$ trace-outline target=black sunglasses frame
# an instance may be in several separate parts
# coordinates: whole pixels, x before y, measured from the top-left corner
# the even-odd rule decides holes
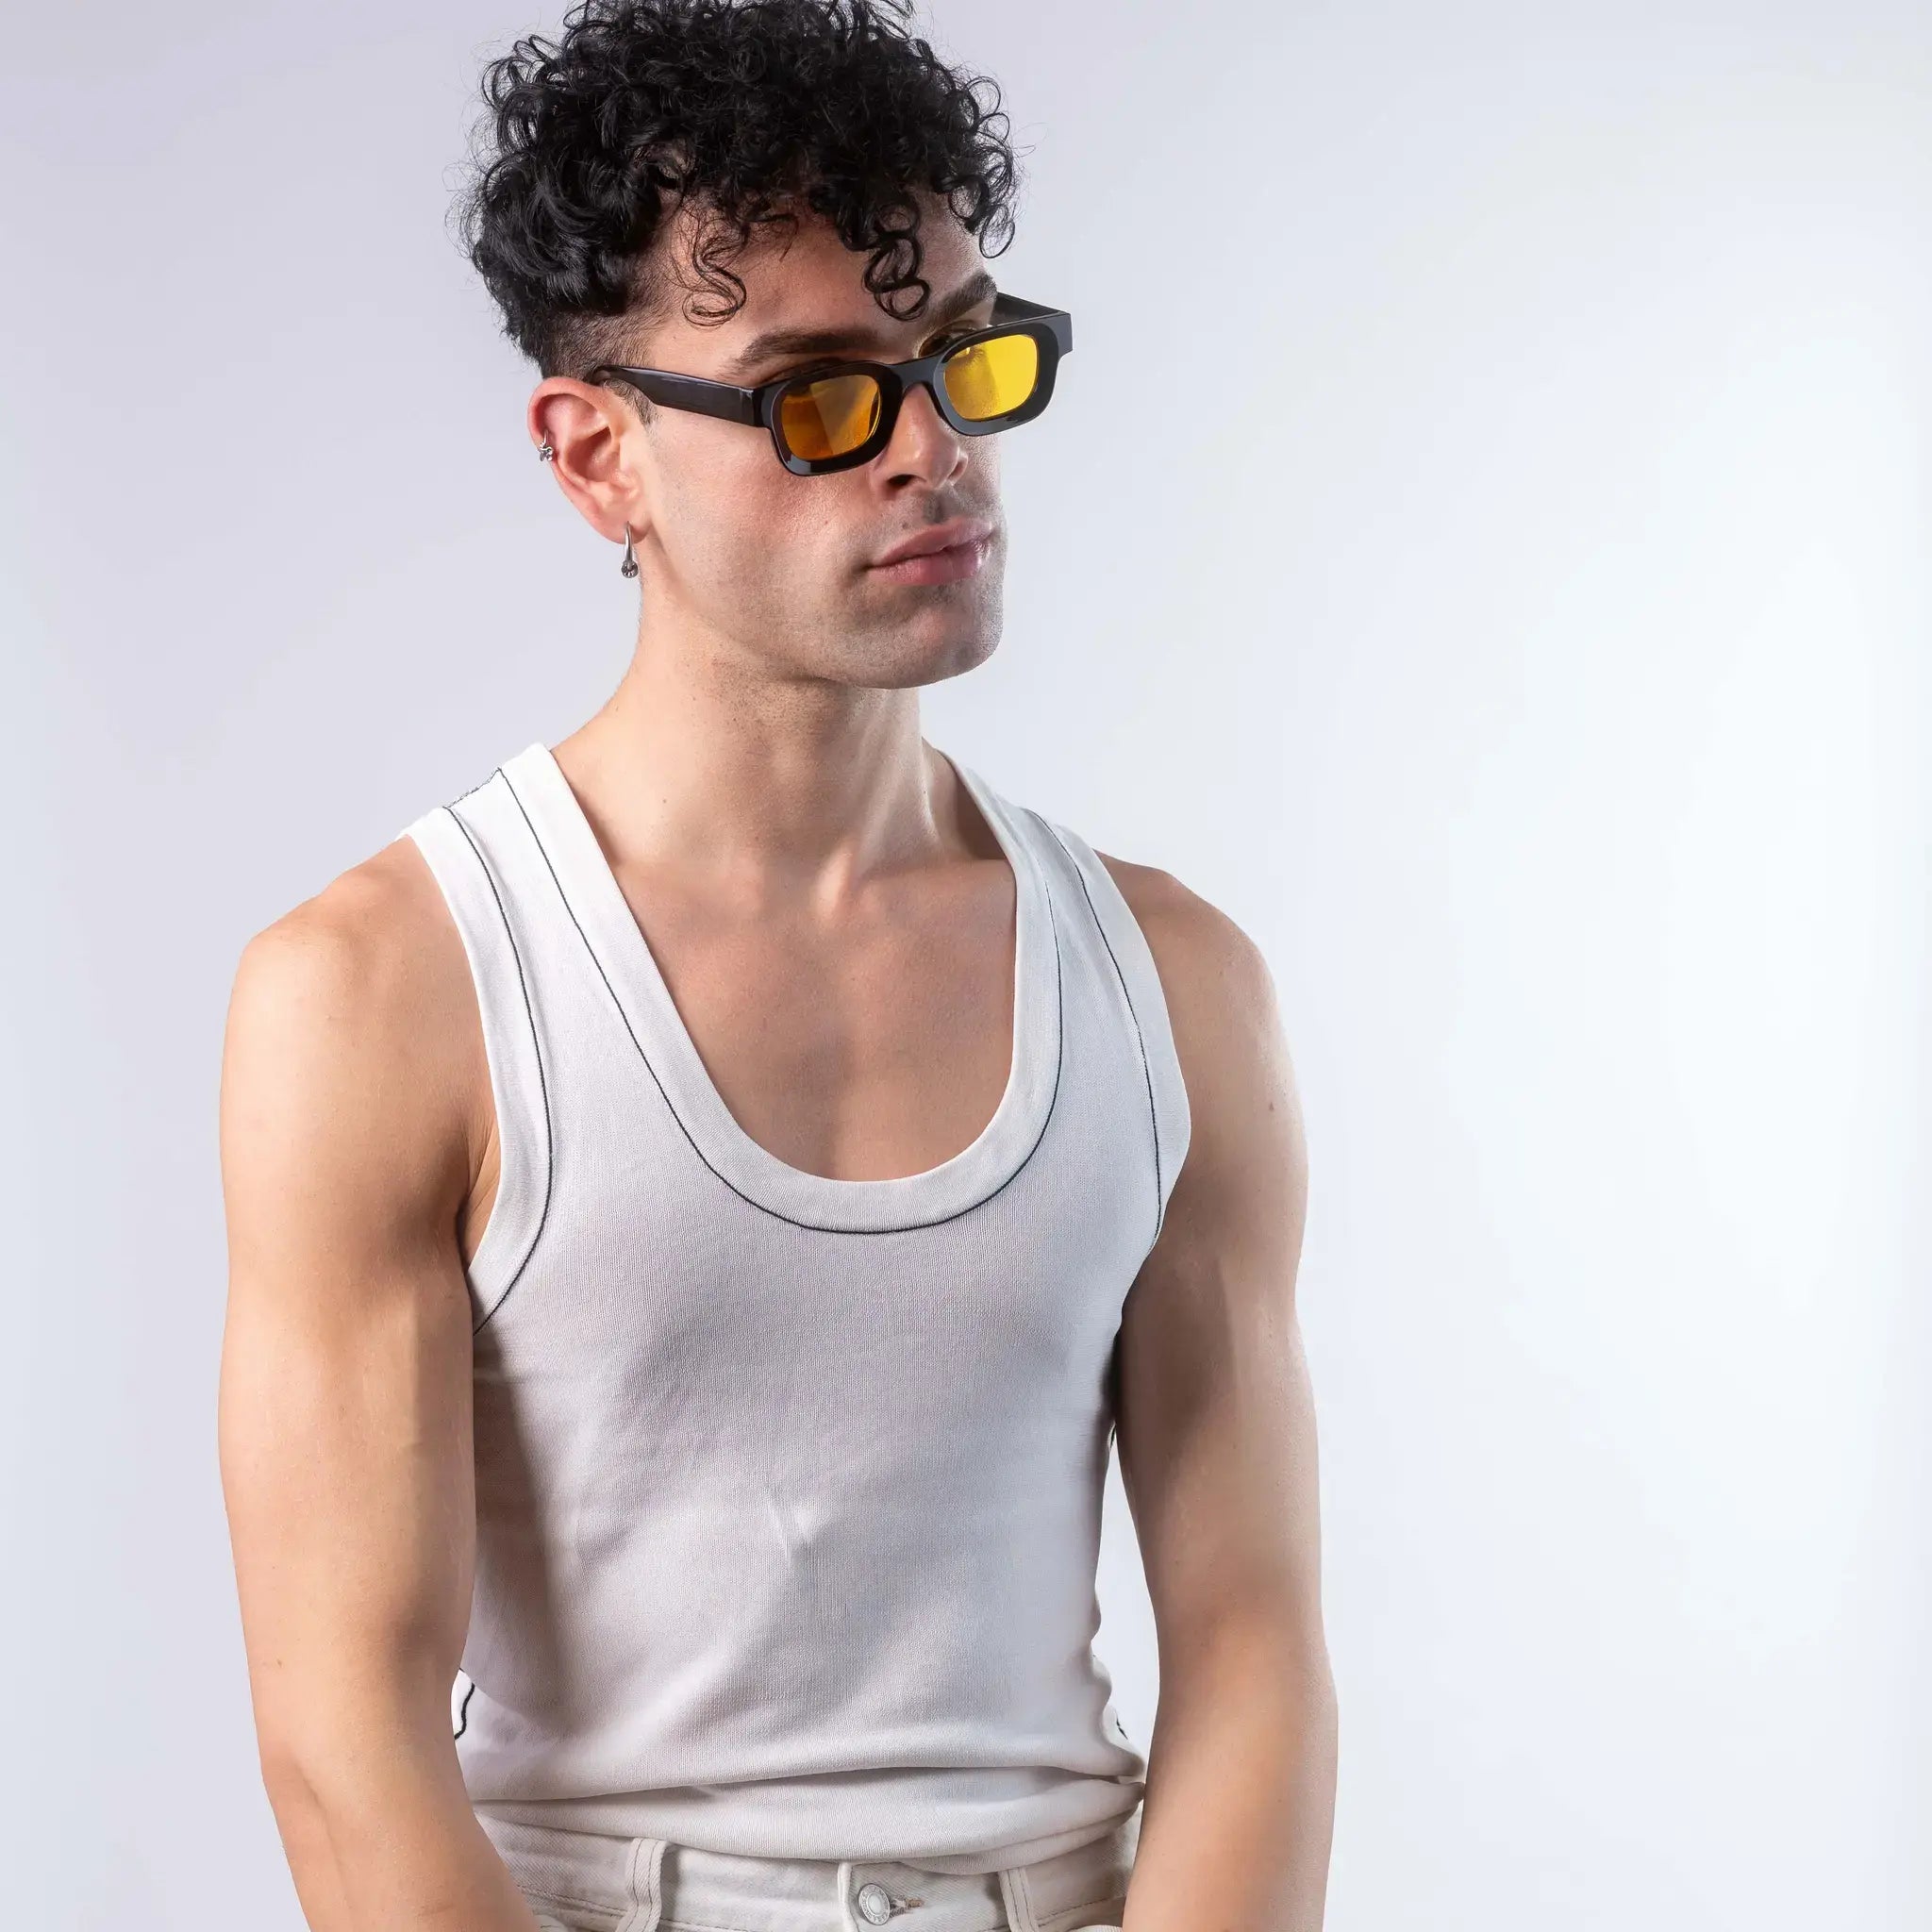
[[[1071,313],[1001,292],[995,298],[991,324],[953,340],[932,355],[892,364],[852,360],[833,360],[797,370],[751,389],[665,370],[601,363],[581,379],[594,384],[607,375],[620,376],[657,404],[768,429],[777,457],[788,471],[802,476],[821,475],[861,465],[874,458],[890,442],[904,396],[911,387],[924,386],[942,417],[957,433],[972,436],[994,433],[1038,417],[1052,397],[1058,360],[1073,349]],[[833,375],[870,375],[878,382],[881,397],[879,420],[865,441],[849,451],[824,458],[801,458],[789,447],[783,433],[779,405],[786,392]],[[1040,351],[1036,384],[1022,405],[1002,416],[975,420],[962,417],[948,398],[939,372],[948,359],[974,342],[1017,332],[1032,337]]]

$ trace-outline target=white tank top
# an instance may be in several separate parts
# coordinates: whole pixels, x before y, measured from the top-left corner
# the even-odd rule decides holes
[[[477,991],[502,1157],[499,1191],[467,1276],[473,1305],[476,1564],[471,1623],[451,1705],[461,1774],[478,1814],[769,1857],[902,1860],[934,1870],[985,1873],[1093,1840],[1140,1805],[1147,1764],[1114,1711],[1110,1674],[1093,1651],[1099,1530],[1113,1424],[1108,1372],[1124,1297],[1157,1235],[1190,1136],[1189,1108],[1153,957],[1127,904],[1088,843],[951,761],[996,835],[1017,878],[1014,1043],[1008,1085],[979,1138],[941,1165],[906,1177],[843,1181],[791,1168],[743,1132],[713,1086],[589,823],[549,749],[534,742],[470,791],[407,826],[434,872],[460,934]]]

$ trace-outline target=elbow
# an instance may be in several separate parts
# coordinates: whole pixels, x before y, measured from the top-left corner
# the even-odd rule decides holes
[[[270,1734],[258,1739],[258,1764],[261,1785],[274,1814],[286,1838],[291,1828],[320,1817],[322,1808],[316,1786],[308,1774],[304,1754],[289,1740]]]
[[[444,1695],[441,1724],[424,1697],[342,1692],[330,1702],[258,1716],[258,1762],[262,1786],[276,1818],[285,1825],[316,1818],[354,1830],[381,1807],[386,1794],[441,1780],[455,1765]]]

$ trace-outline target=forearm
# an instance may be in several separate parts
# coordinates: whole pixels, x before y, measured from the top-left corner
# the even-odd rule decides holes
[[[1333,1823],[1338,1732],[1335,1694],[1325,1657],[1304,1657],[1280,1645],[1224,1643],[1194,1657],[1179,1684],[1164,1683],[1152,1743],[1141,1835],[1123,1932],[1319,1932],[1323,1925]]]
[[[311,1744],[298,1757],[280,1757],[281,1768],[265,1781],[309,1932],[535,1932],[536,1919],[475,1817],[445,1740],[439,1749],[324,1750]]]

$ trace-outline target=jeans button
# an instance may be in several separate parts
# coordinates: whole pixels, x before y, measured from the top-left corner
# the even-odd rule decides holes
[[[893,1911],[893,1902],[885,1888],[875,1882],[869,1882],[859,1889],[856,1900],[858,1909],[869,1924],[876,1925],[885,1924]]]

